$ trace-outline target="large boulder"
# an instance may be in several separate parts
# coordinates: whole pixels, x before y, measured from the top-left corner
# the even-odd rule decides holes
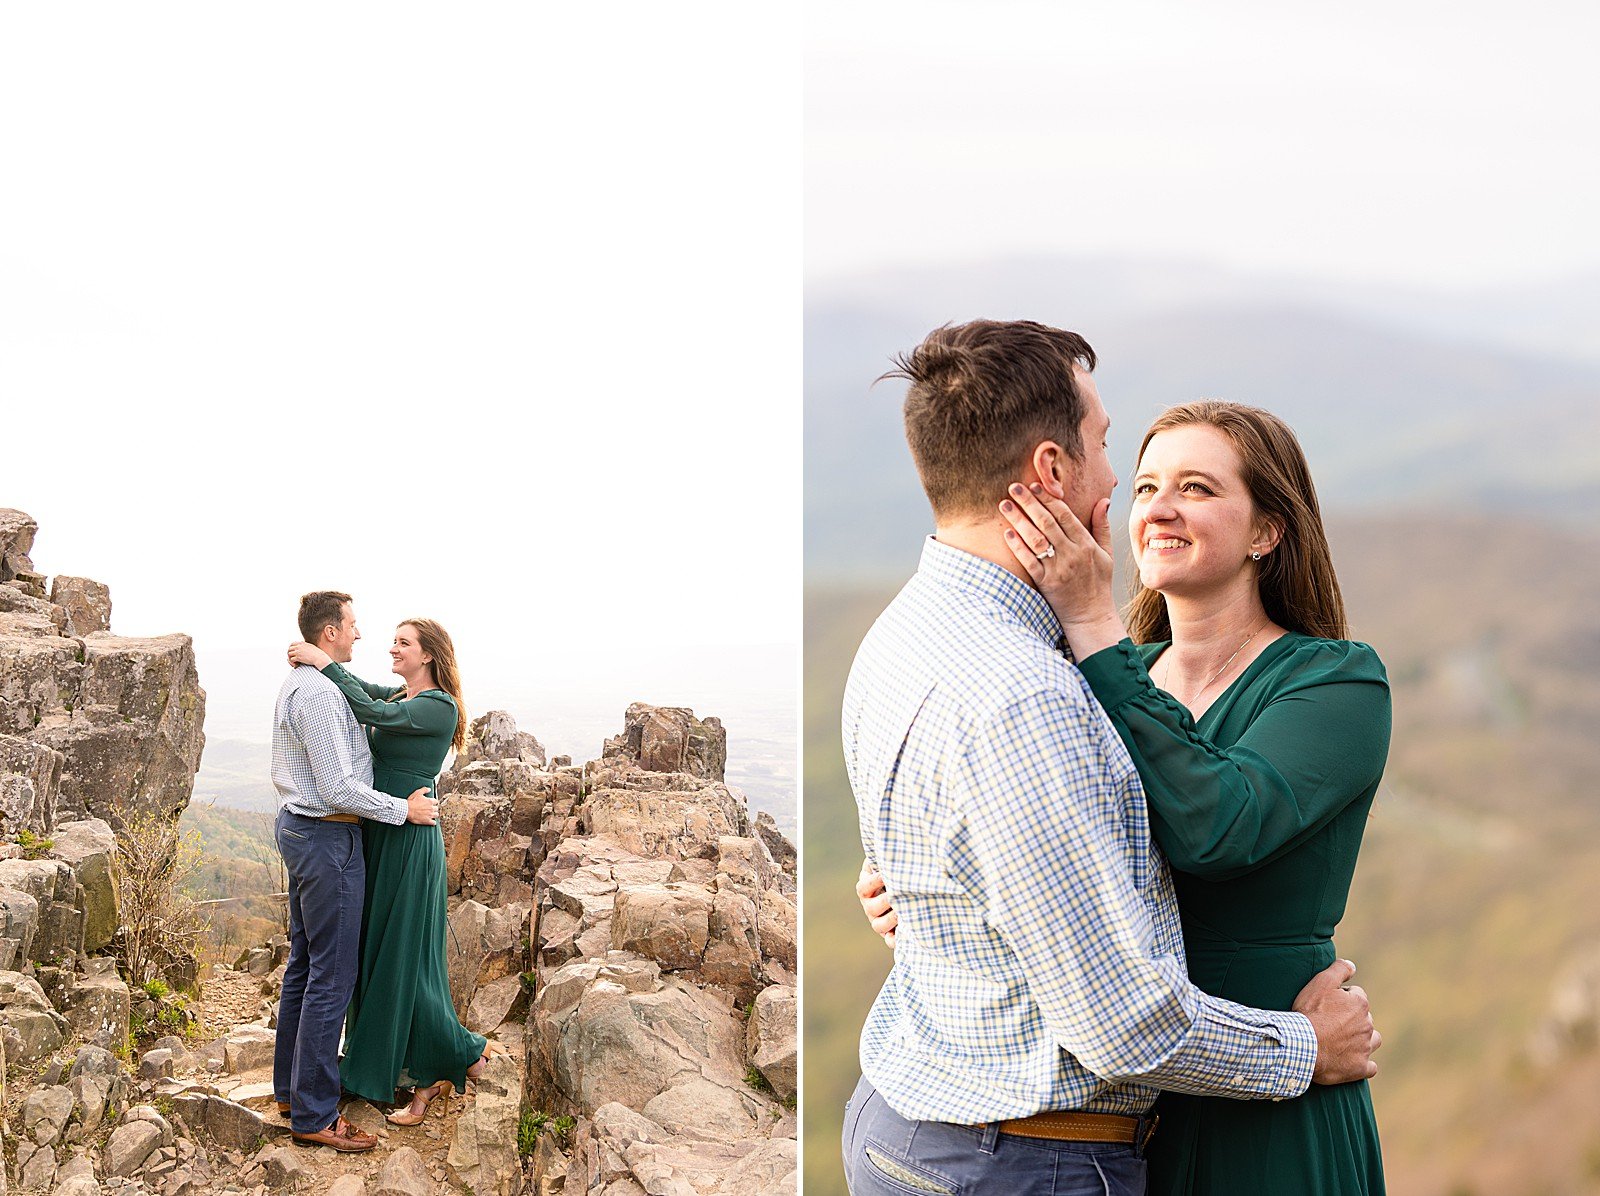
[[[61,1046],[67,1026],[65,1020],[57,1014],[37,981],[16,971],[0,971],[0,1039],[4,1040],[5,1059],[17,1066],[27,1066],[46,1057]]]
[[[82,905],[84,917],[82,950],[90,955],[99,952],[109,944],[118,926],[116,887],[112,873],[112,863],[116,850],[116,838],[109,824],[100,818],[66,822],[58,825],[53,833],[53,856],[71,866],[82,889]]]
[[[54,715],[38,725],[32,737],[59,750],[65,758],[58,805],[62,813],[79,818],[97,817],[120,826],[122,812],[133,810],[173,817],[187,805],[203,746],[204,693],[199,686],[191,639],[184,635],[129,639],[98,631],[70,644],[80,644],[83,657],[76,705],[68,716]]]
[[[475,1101],[458,1121],[447,1160],[451,1172],[474,1196],[517,1196],[522,1190],[522,1168],[517,1136],[522,1100],[522,1078],[516,1066],[508,1056],[493,1057],[475,1083]]]
[[[698,1105],[700,1128],[715,1137],[729,1139],[757,1134],[763,1113],[773,1105],[745,1085],[742,1031],[729,1002],[675,978],[663,978],[655,962],[615,956],[607,961],[570,963],[552,974],[536,997],[533,1018],[537,1049],[562,1101],[587,1110],[615,1101],[641,1112],[662,1094],[677,1091],[672,1104],[686,1112]]]
[[[0,583],[10,582],[19,576],[33,573],[33,565],[30,556],[38,526],[34,518],[19,510],[0,507]]]
[[[51,620],[41,615],[22,613],[0,613],[0,734],[24,736],[37,742],[43,737],[39,733],[47,720],[59,726],[70,721],[79,705],[84,654],[83,641],[61,637]]]
[[[75,958],[82,950],[82,929],[83,923],[82,892],[71,866],[61,860],[12,858],[0,861],[0,888],[22,892],[34,898],[39,908],[39,926],[25,958],[42,965],[63,958]]]
[[[119,1044],[128,1025],[131,1006],[131,993],[127,985],[112,967],[80,978],[68,990],[62,1005],[62,1011],[73,1032],[84,1041],[109,1048]]]
[[[797,1094],[797,1001],[795,988],[787,985],[775,985],[761,991],[753,1004],[746,1032],[746,1051],[750,1062],[768,1082],[780,1100],[789,1101]]]
[[[451,990],[458,1017],[465,1016],[480,986],[505,977],[517,975],[525,969],[529,942],[529,907],[515,904],[500,908],[490,908],[476,901],[463,901],[448,919],[452,950],[447,954]]]
[[[471,722],[465,748],[458,766],[465,766],[481,761],[521,760],[541,769],[546,764],[546,752],[536,737],[530,733],[519,731],[512,716],[504,711],[490,711]]]
[[[70,636],[81,636],[109,630],[112,609],[109,589],[105,584],[86,578],[57,575],[53,580],[50,595],[50,602],[64,610],[66,618],[65,632]]]
[[[726,732],[717,718],[696,719],[692,710],[635,703],[626,710],[624,730],[621,735],[605,741],[602,758],[620,759],[648,772],[684,773],[701,778],[719,781],[724,778],[727,752]]]

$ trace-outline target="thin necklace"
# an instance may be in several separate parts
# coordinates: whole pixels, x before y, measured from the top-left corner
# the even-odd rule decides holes
[[[1184,706],[1192,709],[1193,705],[1229,668],[1248,645],[1268,625],[1264,621],[1243,641],[1235,651],[1211,677],[1186,701],[1182,701]],[[1162,688],[1176,696],[1167,684],[1170,679],[1171,667],[1169,663],[1164,671]]]

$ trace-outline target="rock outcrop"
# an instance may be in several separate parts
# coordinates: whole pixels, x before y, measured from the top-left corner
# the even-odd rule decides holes
[[[187,804],[203,741],[204,700],[187,636],[130,639],[110,633],[110,592],[97,581],[35,572],[33,519],[0,509],[0,1077],[13,1077],[1,1187],[80,1196],[115,1191],[187,1196],[210,1192],[441,1193],[637,1196],[642,1192],[711,1196],[796,1190],[795,852],[767,817],[752,818],[743,795],[726,783],[727,734],[719,721],[681,709],[634,704],[599,759],[575,768],[498,710],[474,721],[468,746],[440,782],[449,900],[448,967],[458,1016],[505,1047],[445,1121],[394,1132],[370,1103],[348,1101],[344,1115],[381,1136],[380,1149],[359,1159],[288,1149],[270,1080],[288,941],[282,935],[207,971],[204,1035],[184,996],[155,987],[129,989],[106,950],[120,941],[115,865],[136,816],[173,817]]]
[[[20,511],[0,510],[0,835],[13,836],[22,829],[43,834],[57,819],[99,818],[116,826],[128,811],[145,810],[173,817],[188,803],[203,744],[204,694],[198,683],[192,643],[186,634],[132,639],[108,631],[111,603],[106,586],[82,577],[57,577],[47,599],[43,576],[34,571],[30,555],[37,524]]]
[[[793,849],[773,829],[752,821],[743,796],[725,783],[726,733],[718,719],[697,719],[690,710],[636,704],[626,711],[623,733],[606,741],[601,759],[580,767],[544,761],[542,748],[499,711],[474,724],[473,744],[441,784],[455,939],[452,981],[458,1005],[482,1031],[522,1046],[526,1105],[550,1118],[569,1117],[573,1128],[560,1143],[541,1138],[527,1176],[535,1190],[598,1193],[792,1191],[795,1185],[795,878]],[[464,1121],[451,1152],[452,1166],[476,1191],[512,1191],[484,1148],[485,1133]]]

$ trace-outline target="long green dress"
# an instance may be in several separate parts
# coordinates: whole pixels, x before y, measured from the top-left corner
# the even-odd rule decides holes
[[[1195,722],[1181,705],[1152,684],[1147,670],[1168,644],[1117,644],[1082,661],[1080,667],[1132,755],[1146,790],[1152,832],[1173,867],[1191,979],[1205,992],[1259,1008],[1288,1010],[1302,986],[1337,957],[1331,937],[1343,913],[1368,813],[1386,761],[1392,716],[1386,672],[1370,646],[1288,633],[1271,643]],[[1161,1120],[1149,1150],[1151,1196],[1379,1196],[1385,1191],[1376,1122],[1366,1081],[1332,1087],[1314,1085],[1300,1098],[1278,1102],[1163,1094],[1156,1108]]]
[[[396,1088],[450,1080],[459,1092],[465,1087],[466,1069],[478,1060],[487,1040],[461,1026],[452,1003],[445,957],[447,902],[445,862],[441,828],[407,823],[396,826],[365,819],[363,826],[366,887],[358,978],[347,1015],[341,1077],[344,1090],[380,1102],[393,1101]],[[429,689],[408,700],[394,700],[404,689],[365,683],[334,662],[322,670],[344,693],[358,722],[366,726],[374,764],[374,788],[403,799],[422,786],[432,788],[450,747],[458,715],[455,701],[443,690]]]

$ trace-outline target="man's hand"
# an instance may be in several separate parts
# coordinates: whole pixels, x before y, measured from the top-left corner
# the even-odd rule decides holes
[[[1374,1027],[1366,994],[1361,987],[1347,983],[1357,970],[1353,962],[1339,960],[1312,978],[1295,999],[1292,1009],[1308,1017],[1316,1034],[1319,1049],[1311,1081],[1325,1086],[1374,1077],[1379,1069],[1370,1056],[1381,1046],[1381,1036]]]
[[[893,909],[883,878],[864,860],[856,887],[856,891],[872,929],[881,936],[891,948],[895,942],[898,917]]]
[[[429,787],[423,787],[415,790],[407,799],[407,822],[420,825],[436,825],[438,818],[438,802],[429,796]]]

